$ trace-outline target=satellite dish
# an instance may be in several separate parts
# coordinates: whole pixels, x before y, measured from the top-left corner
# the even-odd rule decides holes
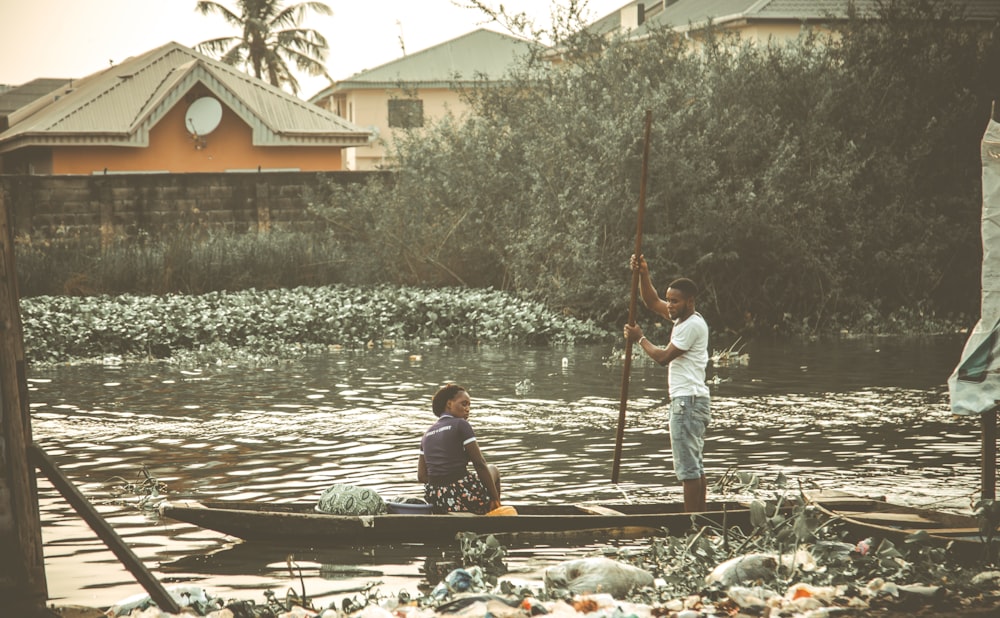
[[[222,105],[218,100],[212,97],[203,97],[196,100],[189,106],[185,115],[185,125],[190,133],[201,136],[211,133],[220,123],[222,116]]]

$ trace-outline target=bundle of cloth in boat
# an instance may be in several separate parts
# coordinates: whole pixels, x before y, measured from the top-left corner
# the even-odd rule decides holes
[[[371,489],[344,484],[335,484],[326,489],[321,495],[315,508],[320,512],[338,515],[378,515],[387,513],[386,501]]]

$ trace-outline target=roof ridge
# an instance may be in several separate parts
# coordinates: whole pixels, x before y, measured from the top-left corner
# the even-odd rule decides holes
[[[158,99],[162,88],[169,81],[177,81],[179,77],[177,73],[179,69],[184,68],[184,73],[190,72],[198,63],[198,59],[193,57],[189,61],[180,65],[172,67],[162,77],[155,87],[149,90],[149,94],[144,102],[138,106],[135,114],[131,120],[129,126],[133,128],[139,123],[140,119],[148,115],[151,102]],[[165,61],[167,53],[159,56],[153,61],[142,67],[142,70],[147,70],[157,62]]]
[[[750,15],[759,12],[767,7],[774,0],[758,0],[744,10],[744,15]]]
[[[122,80],[133,77],[138,73],[166,57],[168,52],[160,52],[165,48],[173,46],[181,50],[186,48],[175,42],[169,42],[137,56],[131,56],[117,64],[94,72],[77,81],[79,85],[73,88],[74,91],[82,90],[89,86],[93,85],[95,93],[87,98],[85,105],[71,107],[64,113],[57,115],[53,124],[59,123],[77,114],[107,95],[121,85]],[[131,69],[135,63],[141,62],[144,58],[147,61],[140,66],[137,66],[135,71],[127,75],[118,75],[119,80],[115,82],[110,82],[102,88],[100,82],[96,77],[124,67]],[[144,104],[138,111],[142,112],[145,108]]]
[[[368,69],[363,70],[349,76],[342,80],[336,80],[339,82],[355,81],[357,77],[376,71],[383,69],[393,64],[408,61],[457,42],[479,33],[487,33],[525,43],[532,43],[530,39],[525,39],[511,35],[480,27],[448,40],[444,41],[410,54],[404,54],[403,56]]]

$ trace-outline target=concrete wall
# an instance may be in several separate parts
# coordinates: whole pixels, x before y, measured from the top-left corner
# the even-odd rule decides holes
[[[364,182],[372,178],[388,178],[387,173],[317,172],[265,172],[255,173],[146,174],[67,176],[0,176],[0,197],[13,215],[15,236],[29,236],[33,242],[66,238],[90,238],[105,245],[119,237],[146,233],[152,236],[185,228],[212,230],[253,231],[266,230],[274,226],[304,229],[316,223],[307,206],[315,191],[327,181],[343,184]]]

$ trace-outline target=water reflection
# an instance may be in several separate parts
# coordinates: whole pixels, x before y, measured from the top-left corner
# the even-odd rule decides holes
[[[679,489],[670,468],[664,369],[637,357],[634,364],[619,486],[609,482],[617,419],[621,368],[608,346],[549,349],[426,349],[333,354],[266,367],[72,366],[30,372],[34,437],[93,501],[141,557],[169,582],[196,582],[218,593],[290,587],[285,549],[244,545],[213,532],[139,513],[110,499],[115,476],[134,481],[144,465],[167,486],[171,497],[288,502],[314,499],[332,482],[369,486],[388,498],[421,492],[414,475],[420,435],[433,420],[428,401],[438,384],[453,380],[468,386],[474,398],[472,417],[489,460],[502,467],[508,503],[678,499]],[[715,479],[733,467],[774,478],[779,472],[798,482],[888,496],[912,503],[964,508],[979,487],[977,422],[950,416],[944,383],[960,352],[960,338],[941,339],[852,341],[795,345],[759,343],[748,346],[750,365],[713,371],[713,419],[706,445],[708,471]],[[50,594],[67,602],[104,606],[141,589],[44,481],[41,502]],[[374,578],[391,587],[414,589],[431,549],[419,547],[294,551],[311,596],[345,594]],[[514,567],[528,572],[576,548],[515,548]]]

